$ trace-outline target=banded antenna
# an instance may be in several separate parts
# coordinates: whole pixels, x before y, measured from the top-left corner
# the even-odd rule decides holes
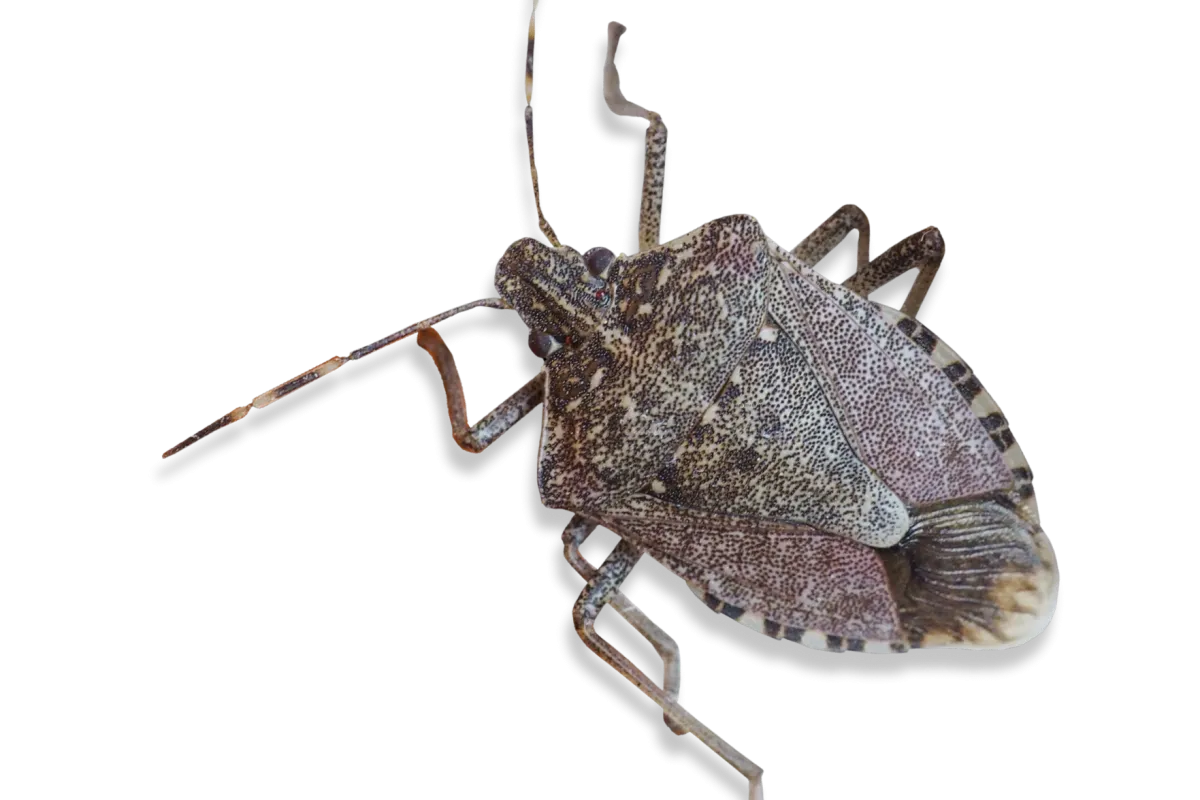
[[[531,175],[536,207],[539,219],[539,227],[551,244],[557,247],[562,246],[543,214],[540,202],[539,186],[534,154],[533,125],[533,114],[531,103],[533,80],[533,68],[535,33],[535,17],[538,0],[534,0],[529,24],[525,82],[525,90],[527,103],[524,114]]]

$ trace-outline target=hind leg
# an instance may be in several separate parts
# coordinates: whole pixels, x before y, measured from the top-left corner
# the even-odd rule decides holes
[[[573,612],[576,630],[588,647],[657,703],[668,717],[682,730],[692,733],[748,779],[750,800],[762,800],[762,769],[756,765],[701,723],[661,689],[609,643],[595,632],[594,623],[603,607],[611,603],[618,594],[620,585],[632,570],[643,552],[623,539],[591,578],[576,603]]]
[[[813,267],[832,251],[853,229],[858,232],[857,270],[863,269],[869,263],[869,249],[870,227],[865,213],[855,205],[844,205],[792,250],[793,254],[809,267]]]
[[[869,256],[870,227],[865,213],[855,205],[846,205],[841,208],[793,249],[793,254],[808,266],[813,267],[822,259],[853,230],[858,230],[858,246],[856,272],[842,284],[864,298],[872,292],[912,269],[918,269],[919,273],[901,309],[906,315],[915,317],[933,281],[944,255],[944,241],[936,228],[930,227],[908,237],[895,245],[872,261]]]
[[[664,668],[663,690],[671,700],[677,701],[680,689],[681,673],[679,649],[673,638],[651,620],[622,593],[617,590],[609,603],[631,626],[650,642],[663,662]],[[580,553],[579,548],[598,525],[579,515],[575,515],[562,534],[565,558],[584,579],[590,581],[596,576],[596,569]],[[687,730],[675,723],[669,715],[664,713],[664,723],[677,735],[687,734]]]
[[[940,266],[945,252],[944,240],[937,228],[929,227],[904,239],[867,264],[859,269],[842,284],[863,297],[912,269],[918,269],[918,274],[901,308],[902,313],[912,317],[916,316]]]

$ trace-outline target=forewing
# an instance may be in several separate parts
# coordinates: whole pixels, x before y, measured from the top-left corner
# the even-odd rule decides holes
[[[965,400],[930,358],[935,339],[924,343],[906,337],[872,303],[839,286],[833,285],[806,269],[784,267],[768,299],[770,314],[812,365],[857,454],[911,507],[1012,489],[1014,478],[998,449]]]
[[[684,579],[709,606],[771,637],[792,639],[814,648],[901,652],[911,646],[1002,647],[1024,642],[1044,628],[1053,611],[1057,594],[1057,568],[1053,552],[1042,530],[1013,510],[1003,497],[971,499],[916,513],[910,534],[897,546],[880,550],[805,526],[684,509],[640,493],[622,507],[596,517],[596,521],[639,546]]]
[[[647,493],[676,506],[717,513],[777,520],[843,536],[870,546],[888,546],[897,542],[908,529],[910,520],[904,503],[856,453],[824,391],[823,381],[799,348],[775,326],[767,323],[751,343],[719,395],[657,473],[643,487]]]
[[[647,550],[656,559],[685,579],[710,605],[773,636],[825,647],[828,636],[889,644],[903,637],[885,566],[874,549],[840,536],[822,533],[811,527],[703,512],[677,507],[645,495],[636,495],[623,508],[596,517],[600,523]]]

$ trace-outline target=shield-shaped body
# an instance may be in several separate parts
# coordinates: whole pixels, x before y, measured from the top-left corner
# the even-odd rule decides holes
[[[1005,646],[1023,642],[1044,628],[1053,609],[1058,579],[1053,553],[1039,525],[1029,468],[999,409],[963,361],[918,322],[830,282],[765,236],[754,218],[737,216],[719,219],[671,242],[616,261],[598,278],[576,251],[523,240],[511,246],[497,268],[497,287],[531,327],[564,344],[546,357],[546,388],[538,480],[543,503],[579,513],[620,534],[681,576],[711,607],[768,634],[826,649],[901,651],[913,646]]]

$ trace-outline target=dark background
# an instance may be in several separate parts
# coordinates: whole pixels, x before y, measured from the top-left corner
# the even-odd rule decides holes
[[[670,735],[654,705],[585,648],[571,627],[570,608],[583,584],[563,559],[558,536],[570,514],[541,507],[535,481],[540,416],[534,414],[479,457],[458,450],[450,436],[442,387],[430,359],[410,340],[357,363],[152,469],[150,500],[161,524],[142,554],[151,585],[145,679],[162,685],[162,720],[180,732],[180,777],[217,786],[247,767],[265,783],[292,779],[344,789],[368,783],[442,781],[448,797],[498,790],[518,796],[744,796],[744,780],[696,741]],[[161,297],[156,438],[146,457],[213,413],[317,360],[467,295],[492,296],[493,261],[514,235],[537,235],[522,132],[522,58],[529,5],[507,1],[479,11],[426,11],[428,18],[207,19],[165,33],[162,97],[153,98],[163,155],[163,255],[153,291]],[[776,238],[790,246],[840,197],[864,199],[875,221],[872,255],[920,223],[944,224],[953,245],[919,318],[944,329],[1006,402],[1038,463],[1056,463],[1048,430],[1052,347],[1045,267],[1019,210],[1027,189],[1004,180],[1003,160],[1015,140],[976,107],[945,61],[927,64],[918,48],[895,60],[825,53],[812,30],[735,11],[722,16],[646,17],[624,7],[634,35],[617,55],[629,93],[665,107],[673,132],[665,208],[665,236],[734,207],[757,209]],[[1052,688],[1064,654],[1064,607],[1040,639],[1009,652],[927,651],[895,657],[826,654],[771,640],[709,612],[678,579],[645,558],[623,590],[674,627],[689,650],[688,702],[772,765],[772,794],[791,799],[816,774],[889,778],[1012,748],[1014,735],[1034,746],[1055,715]],[[644,124],[608,114],[600,90],[605,45],[598,14],[545,2],[540,9],[535,101],[547,204],[564,240],[601,240],[635,252]],[[465,364],[473,414],[537,372],[521,320],[509,312],[475,311],[439,327]],[[609,611],[598,627],[658,679],[658,659]],[[853,271],[852,238],[820,270],[841,279]],[[899,306],[911,275],[874,297]],[[601,531],[585,552],[601,559],[614,537]]]

